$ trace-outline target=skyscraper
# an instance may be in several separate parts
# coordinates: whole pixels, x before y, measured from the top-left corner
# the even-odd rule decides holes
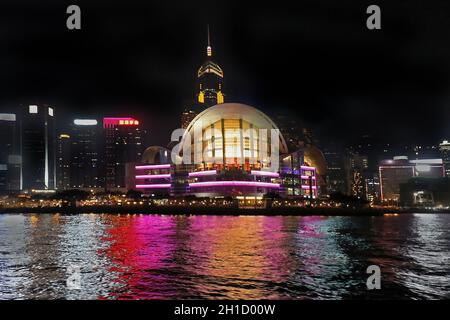
[[[71,136],[66,133],[62,133],[58,135],[57,144],[57,166],[56,170],[57,174],[57,189],[62,190],[70,188],[70,170],[71,148]]]
[[[347,183],[345,166],[345,162],[343,152],[340,148],[332,146],[324,149],[324,155],[326,159],[327,163],[327,173],[326,177],[327,187],[327,191],[329,194],[336,193],[340,193],[344,194],[348,191],[347,187]]]
[[[100,158],[101,150],[101,127],[96,119],[75,119],[72,124],[71,137],[70,184],[72,188],[87,189],[96,189],[102,187],[101,168]]]
[[[196,116],[197,114],[195,111],[188,108],[186,108],[183,112],[181,118],[181,128],[186,129],[188,126]]]
[[[221,68],[217,63],[212,60],[212,49],[210,39],[209,26],[208,29],[208,39],[207,48],[206,55],[207,53],[207,58],[204,64],[198,69],[197,76],[197,102],[201,107],[202,111],[203,110],[214,105],[224,103],[223,84],[224,74]]]
[[[188,124],[202,111],[214,105],[224,103],[225,101],[225,95],[223,91],[224,74],[222,68],[215,62],[212,59],[213,54],[210,39],[209,25],[208,27],[207,36],[206,61],[201,65],[197,72],[197,76],[195,92],[196,99],[191,106],[187,107],[183,112],[181,118],[181,124],[182,128],[187,128]]]
[[[55,131],[54,109],[48,106],[40,105],[30,105],[24,109],[22,116],[21,139],[22,163],[22,173],[23,189],[28,190],[36,189],[37,190],[53,190],[56,186],[56,161],[55,146],[56,142]]]
[[[439,144],[439,149],[443,162],[447,178],[448,177],[450,177],[450,142],[446,140],[445,140]]]
[[[21,168],[19,152],[19,147],[18,122],[15,114],[7,113],[0,113],[0,192],[7,192],[20,190],[20,168]]]
[[[345,165],[346,171],[347,180],[348,194],[362,199],[366,199],[366,184],[365,179],[367,175],[368,165],[368,158],[366,155],[362,155],[357,152],[350,151],[347,157]]]
[[[106,182],[106,190],[119,190],[124,191],[126,184],[125,176],[127,163],[137,163],[141,161],[142,154],[146,146],[143,144],[147,131],[141,128],[140,121],[130,117],[120,118],[110,118],[103,118],[103,125],[105,141],[105,160]]]

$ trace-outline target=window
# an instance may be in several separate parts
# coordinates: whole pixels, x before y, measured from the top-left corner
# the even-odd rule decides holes
[[[29,113],[32,114],[37,114],[38,112],[38,106],[36,105],[30,105],[29,108]]]

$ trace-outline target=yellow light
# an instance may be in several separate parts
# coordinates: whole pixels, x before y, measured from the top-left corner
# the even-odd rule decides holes
[[[218,91],[217,96],[217,100],[218,104],[220,104],[224,103],[224,96],[222,92],[220,91]]]
[[[198,97],[198,102],[203,103],[204,103],[204,92],[202,91],[200,91]]]

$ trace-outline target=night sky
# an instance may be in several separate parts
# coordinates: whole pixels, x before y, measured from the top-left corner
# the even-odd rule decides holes
[[[450,134],[447,123],[450,116],[450,1],[324,1],[320,0],[298,1],[204,1],[48,1],[1,0],[0,9],[0,111],[15,111],[19,104],[43,103],[55,106],[61,127],[74,117],[133,116],[141,119],[152,132],[153,144],[166,144],[171,131],[179,126],[179,115],[192,99],[196,70],[205,61],[206,41],[206,24],[210,25],[214,59],[222,66],[225,73],[226,102],[242,102],[256,107],[270,115],[284,114],[297,118],[315,131],[323,143],[335,139],[349,143],[360,134],[372,134],[388,141],[402,141],[406,143],[435,143]],[[69,31],[66,27],[66,7],[71,4],[80,5],[82,12],[82,31]],[[371,31],[366,28],[366,7],[377,3],[382,9],[382,30]]]

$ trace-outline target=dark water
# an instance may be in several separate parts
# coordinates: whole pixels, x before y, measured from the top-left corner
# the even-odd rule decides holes
[[[450,297],[450,215],[431,215],[423,214],[377,217],[256,217],[206,216],[105,215],[88,214],[69,216],[53,214],[29,215],[0,215],[0,299],[104,299],[195,299],[301,299],[398,298],[441,299]],[[370,265],[378,265],[382,271],[381,290],[366,290],[366,268]],[[69,266],[79,266],[81,289],[68,289],[66,281],[70,274]]]

